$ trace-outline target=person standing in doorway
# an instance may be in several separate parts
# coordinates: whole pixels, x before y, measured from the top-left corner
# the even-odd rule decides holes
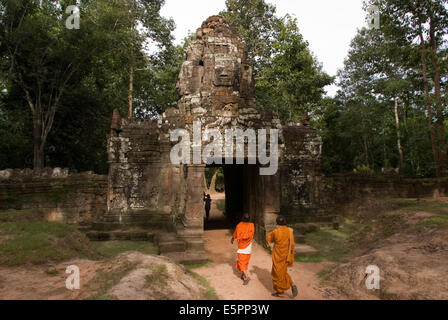
[[[267,235],[267,245],[274,244],[272,256],[272,268],[271,275],[275,292],[271,296],[278,297],[290,288],[291,288],[293,297],[297,297],[298,291],[287,271],[287,267],[292,267],[294,260],[294,243],[293,230],[286,226],[286,219],[280,215],[276,218],[277,228]]]
[[[250,222],[250,218],[249,214],[245,213],[242,218],[242,220],[237,226],[234,232],[231,241],[233,245],[235,238],[238,243],[238,259],[236,265],[236,269],[242,272],[241,280],[243,280],[243,284],[246,285],[249,283],[250,279],[248,273],[248,268],[249,262],[251,255],[252,245],[255,231],[254,224]]]
[[[211,205],[211,198],[210,194],[207,194],[207,196],[204,192],[204,195],[203,200],[205,204],[204,209],[205,207],[206,216],[206,220],[208,221],[210,213]]]

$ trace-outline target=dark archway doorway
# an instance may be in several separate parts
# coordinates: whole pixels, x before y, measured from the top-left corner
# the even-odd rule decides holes
[[[251,216],[251,221],[255,223],[259,221],[258,216],[263,210],[263,201],[261,195],[261,180],[259,174],[259,165],[244,164],[220,165],[213,164],[206,167],[209,168],[221,168],[224,176],[224,192],[211,194],[213,204],[209,220],[204,222],[204,230],[229,229],[233,229],[241,220],[242,214],[247,213]]]

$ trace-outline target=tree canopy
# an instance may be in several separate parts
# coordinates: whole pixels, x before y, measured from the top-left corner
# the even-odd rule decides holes
[[[336,80],[327,74],[300,32],[297,19],[291,15],[279,16],[274,5],[264,0],[226,0],[226,8],[221,13],[235,29],[241,39],[246,42],[249,58],[254,68],[256,104],[259,109],[277,111],[282,121],[296,121],[308,113],[323,137],[323,168],[327,174],[351,171],[373,173],[389,167],[398,168],[407,177],[442,177],[447,175],[447,156],[448,8],[448,0],[364,0],[365,11],[375,5],[379,10],[380,28],[360,28],[352,41],[343,67],[338,73],[336,83],[341,89],[334,98],[326,96],[325,88]],[[122,116],[142,119],[157,118],[165,109],[178,105],[176,82],[190,36],[186,38],[183,45],[175,45],[172,34],[176,22],[161,16],[164,0],[83,0],[80,5],[80,29],[68,29],[65,22],[69,15],[65,10],[74,1],[0,0],[0,169],[51,166],[67,167],[75,171],[92,170],[99,173],[107,173],[106,139],[113,109],[117,108]]]

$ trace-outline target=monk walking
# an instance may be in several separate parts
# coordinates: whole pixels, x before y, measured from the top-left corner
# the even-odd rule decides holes
[[[293,297],[297,297],[298,291],[291,278],[287,272],[287,268],[293,266],[294,256],[294,243],[293,230],[286,226],[286,219],[282,216],[278,215],[276,222],[278,227],[267,235],[267,245],[274,244],[272,259],[273,264],[271,274],[275,292],[271,296],[278,297],[290,288],[291,288]]]
[[[231,241],[232,245],[235,239],[236,239],[238,243],[238,259],[235,268],[243,273],[241,277],[244,285],[248,284],[250,279],[248,273],[248,268],[249,262],[251,255],[252,245],[254,234],[254,224],[250,222],[250,217],[247,213],[243,215],[242,220],[237,226],[234,232]]]

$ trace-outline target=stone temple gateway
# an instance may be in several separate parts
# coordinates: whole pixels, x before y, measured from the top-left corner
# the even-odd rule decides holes
[[[297,124],[282,124],[275,114],[259,110],[254,99],[254,81],[251,67],[247,59],[247,48],[237,37],[235,32],[222,16],[212,16],[204,22],[189,45],[186,60],[182,65],[177,85],[180,98],[177,108],[168,109],[159,119],[142,121],[121,119],[117,111],[114,112],[108,143],[108,150],[110,167],[108,181],[107,212],[100,223],[110,225],[109,229],[135,226],[155,233],[155,240],[161,253],[170,256],[181,262],[206,260],[203,237],[204,227],[202,194],[204,190],[204,180],[205,164],[171,164],[170,151],[179,141],[170,141],[170,133],[176,129],[186,129],[193,138],[193,124],[200,122],[202,133],[207,129],[219,129],[224,138],[226,129],[266,129],[268,133],[273,129],[279,129],[278,145],[279,149],[278,171],[275,175],[263,176],[259,174],[259,164],[248,164],[249,159],[245,157],[245,164],[224,165],[226,200],[226,215],[236,221],[245,212],[249,213],[256,226],[256,239],[263,243],[266,233],[274,228],[276,216],[281,213],[292,223],[332,220],[319,209],[321,139],[316,130],[305,120]],[[207,144],[203,141],[202,149]]]

